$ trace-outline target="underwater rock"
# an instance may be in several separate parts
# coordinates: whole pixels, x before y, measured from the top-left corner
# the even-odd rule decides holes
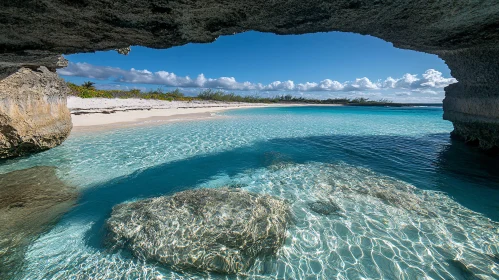
[[[220,189],[203,189],[184,191],[172,195],[121,204],[114,207],[111,217],[107,221],[111,241],[118,247],[127,246],[137,258],[157,261],[178,270],[194,269],[229,274],[241,272],[249,268],[258,256],[274,256],[283,243],[289,218],[289,207],[286,202],[267,195],[256,194],[238,189],[222,188]]]
[[[273,151],[269,151],[271,152],[265,152],[263,156],[263,160],[262,163],[272,169],[277,170],[285,167],[293,163],[292,159],[288,155],[281,153]]]
[[[489,258],[497,264],[499,264],[499,253],[495,254],[488,254]]]
[[[12,172],[0,175],[0,279],[5,279],[9,275],[13,275],[22,265],[24,254],[29,244],[42,233],[73,205],[77,197],[76,189],[68,186],[58,179],[54,167],[32,167],[31,168]]]
[[[473,265],[467,264],[462,260],[456,259],[449,259],[451,260],[447,260],[448,265],[458,272],[462,279],[468,280],[483,279],[476,276],[470,268],[473,268]]]
[[[391,206],[408,211],[416,213],[423,216],[431,217],[435,215],[433,211],[425,206],[425,203],[423,199],[415,193],[416,188],[408,184],[386,177],[381,177],[374,180],[369,173],[365,174],[360,170],[350,170],[358,174],[357,180],[351,181],[347,184],[342,183],[342,184],[333,183],[334,188],[332,190],[333,192],[356,193],[378,199],[384,203]]]
[[[69,91],[65,81],[55,73],[50,71],[45,67],[39,67],[36,71],[28,68],[22,68],[13,74],[0,81],[0,158],[19,156],[52,148],[62,143],[69,135],[72,127],[71,116],[66,104],[66,96]]]
[[[245,187],[248,185],[238,182],[235,182],[228,184],[224,187],[236,189],[240,189]]]
[[[338,214],[341,210],[341,209],[337,204],[332,201],[326,201],[320,200],[318,201],[310,202],[308,205],[311,210],[319,214],[323,215],[327,215]]]
[[[261,168],[242,173],[230,178],[229,182],[235,181],[247,184],[245,190],[273,195],[289,201],[293,220],[287,231],[286,243],[272,263],[258,260],[244,275],[249,279],[308,279],[311,275],[318,279],[335,279],[330,275],[346,275],[350,279],[463,279],[499,279],[495,257],[499,251],[499,224],[480,214],[464,207],[443,192],[419,189],[408,183],[365,168],[344,163],[307,162],[302,164],[291,164],[281,169]],[[331,200],[341,207],[340,218],[335,214],[328,216],[321,216],[312,210],[310,206],[323,206]],[[220,184],[220,179],[216,178],[206,185]],[[321,202],[315,205],[310,205],[314,202]]]

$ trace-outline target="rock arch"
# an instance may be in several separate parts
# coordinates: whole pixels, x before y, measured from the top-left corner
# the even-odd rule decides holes
[[[33,69],[43,66],[51,70],[64,66],[64,61],[59,58],[61,54],[125,48],[131,45],[138,45],[156,48],[167,48],[193,42],[211,42],[220,36],[252,30],[282,34],[298,34],[329,31],[352,32],[371,35],[393,43],[395,47],[415,50],[438,55],[446,62],[458,83],[451,85],[445,89],[444,118],[453,122],[455,129],[453,134],[467,141],[476,141],[484,148],[499,147],[499,3],[495,0],[470,1],[462,0],[420,1],[390,0],[244,0],[81,0],[7,0],[0,3],[0,79],[4,79],[24,66]]]

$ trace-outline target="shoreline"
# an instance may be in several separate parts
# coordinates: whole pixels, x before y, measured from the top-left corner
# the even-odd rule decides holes
[[[354,106],[369,106],[367,105],[333,104],[287,103],[252,103],[209,101],[170,101],[143,99],[95,98],[82,98],[69,96],[67,100],[67,105],[70,110],[73,124],[72,135],[91,132],[107,131],[117,129],[144,126],[159,125],[167,123],[185,121],[202,120],[225,117],[215,114],[219,112],[236,109],[251,108],[290,107],[312,106],[321,107]]]
[[[118,99],[90,98],[86,99],[71,97],[68,100],[68,108],[70,109],[73,124],[72,135],[92,132],[107,131],[115,129],[145,126],[155,125],[159,125],[172,122],[202,120],[217,118],[223,118],[215,113],[229,110],[249,108],[283,107],[308,106],[304,104],[266,104],[244,103],[216,102],[209,102],[205,101],[197,102],[165,101],[133,99]]]
[[[223,116],[214,115],[214,112],[202,112],[200,113],[188,113],[176,114],[168,116],[152,116],[143,118],[139,118],[131,121],[124,121],[110,122],[103,124],[81,125],[74,125],[72,130],[71,135],[83,134],[96,132],[107,131],[124,128],[141,127],[159,125],[176,122],[192,121],[222,118]],[[104,115],[99,113],[94,114],[97,115]],[[72,115],[72,119],[76,116]],[[162,110],[168,110],[167,108]]]
[[[238,107],[219,107],[197,108],[161,109],[147,109],[127,111],[123,111],[112,113],[92,113],[80,115],[76,115],[72,114],[72,118],[73,126],[72,133],[77,134],[91,132],[107,131],[116,129],[159,125],[168,123],[222,118],[224,117],[214,113],[235,109],[250,108],[259,108],[264,106],[240,106]]]

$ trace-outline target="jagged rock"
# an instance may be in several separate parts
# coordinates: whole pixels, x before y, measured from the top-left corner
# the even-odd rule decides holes
[[[286,202],[267,195],[260,195],[238,189],[223,188],[219,189],[202,189],[180,192],[170,196],[166,196],[122,204],[114,207],[112,214],[107,222],[112,242],[118,246],[127,246],[138,258],[157,261],[178,270],[193,269],[231,274],[247,270],[258,256],[270,256],[275,254],[283,243],[289,217],[289,207]]]
[[[452,135],[458,139],[460,139],[468,143],[476,144],[482,148],[487,150],[491,150],[499,147],[499,124],[486,124],[479,122],[464,122],[454,121],[453,123],[454,129]]]
[[[25,66],[34,67],[40,65],[53,69],[58,67],[58,56],[62,54],[118,49],[124,46],[138,45],[156,48],[166,48],[192,43],[211,42],[222,35],[228,35],[253,30],[283,34],[297,34],[332,31],[350,32],[371,35],[393,43],[395,47],[436,54],[447,63],[458,83],[451,85],[445,89],[444,118],[458,125],[453,133],[465,139],[476,139],[484,149],[497,144],[497,136],[499,93],[499,4],[497,0],[473,1],[462,0],[450,1],[413,1],[399,0],[387,1],[347,0],[291,0],[260,1],[182,0],[161,1],[153,0],[119,1],[105,1],[89,0],[81,1],[31,0],[27,1],[0,1],[0,79]],[[485,139],[481,135],[493,135]]]
[[[48,149],[61,144],[68,136],[72,127],[71,116],[66,104],[66,94],[70,91],[64,81],[55,73],[44,67],[39,67],[37,71],[27,68],[22,68],[13,74],[0,81],[0,158],[23,155]]]
[[[443,102],[444,110],[444,118],[453,122],[454,128],[453,135],[465,141],[474,143],[485,149],[499,148],[499,43],[495,46],[470,48],[463,50],[439,52],[439,56],[444,59],[452,71],[452,74],[459,82],[446,87],[446,96]]]
[[[305,2],[297,0],[255,1],[186,0],[158,1],[146,0],[105,2],[94,0],[63,2],[52,0],[34,1],[1,1],[0,6],[0,29],[4,36],[0,36],[0,53],[13,54],[18,57],[0,58],[0,61],[22,64],[24,52],[38,52],[47,58],[51,54],[86,52],[116,49],[126,46],[139,45],[156,48],[167,48],[194,42],[211,42],[221,35],[227,35],[252,30],[282,34],[298,34],[331,31],[353,32],[375,36],[394,43],[397,47],[429,52],[444,50],[455,50],[485,45],[492,46],[498,42],[497,25],[499,18],[499,6],[495,0],[489,0],[478,3],[462,0],[450,1],[424,1],[410,2],[402,0],[386,1],[342,0],[310,0]]]
[[[123,47],[125,48],[120,48],[116,49],[117,52],[122,55],[128,55],[130,53],[131,49],[130,47]]]
[[[77,197],[75,188],[70,187],[59,180],[53,167],[35,167],[28,169],[0,174],[0,279],[8,279],[8,275],[15,275],[18,269],[22,266],[24,254],[29,244],[42,233],[73,205]]]

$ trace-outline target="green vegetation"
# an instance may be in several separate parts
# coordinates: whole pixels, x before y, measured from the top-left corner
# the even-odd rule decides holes
[[[137,89],[127,90],[96,90],[92,82],[86,82],[80,86],[72,83],[68,83],[68,85],[71,90],[70,95],[77,96],[83,98],[120,98],[125,99],[130,98],[151,99],[158,100],[171,101],[175,100],[180,101],[191,101],[197,99],[193,97],[187,97],[177,89],[173,91],[169,92],[165,92],[160,89],[154,90],[149,91],[144,93]]]
[[[234,93],[227,93],[222,91],[206,90],[201,92],[195,97],[186,96],[178,89],[168,92],[161,89],[153,90],[146,92],[142,92],[138,89],[126,90],[96,90],[93,82],[85,82],[81,86],[71,83],[67,83],[71,91],[70,95],[77,96],[83,98],[134,98],[149,99],[171,101],[183,101],[204,100],[211,101],[234,102],[259,103],[289,103],[322,104],[339,104],[365,106],[387,106],[385,105],[395,106],[400,105],[387,100],[370,100],[366,98],[360,98],[350,99],[346,98],[324,99],[308,99],[301,97],[295,97],[291,95],[284,95],[272,97],[261,97],[257,95],[245,96],[238,95]]]
[[[236,102],[259,103],[277,103],[278,101],[277,97],[271,98],[260,97],[255,95],[249,96],[245,96],[237,95],[233,93],[228,93],[221,91],[205,90],[198,94],[197,98],[201,100],[221,101],[226,102]]]
[[[233,93],[226,93],[222,91],[206,90],[198,94],[197,98],[204,100],[222,101],[229,102],[237,102],[260,103],[295,103],[318,104],[360,104],[364,105],[381,104],[392,104],[392,102],[388,100],[384,100],[375,101],[364,98],[349,99],[347,98],[325,99],[308,99],[301,97],[295,97],[291,95],[284,95],[272,97],[260,97],[255,95],[251,96],[243,96],[237,95]]]

